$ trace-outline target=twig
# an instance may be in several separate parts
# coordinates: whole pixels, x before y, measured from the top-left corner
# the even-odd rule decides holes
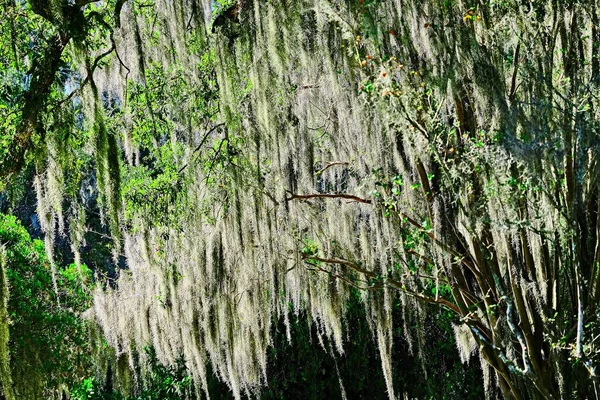
[[[423,134],[425,138],[429,140],[430,138],[429,132],[420,124],[409,116],[405,106],[402,102],[400,102],[400,106],[405,115],[404,115],[408,122],[416,129]]]
[[[323,168],[316,172],[317,177],[319,175],[320,175],[325,171],[331,167],[341,165],[347,166],[350,163],[343,161],[334,161],[332,162],[328,162]]]
[[[58,107],[71,100],[76,93],[82,90],[85,86],[93,77],[94,72],[101,60],[109,55],[114,51],[117,59],[122,67],[126,70],[125,81],[127,83],[128,77],[131,71],[129,67],[123,61],[117,49],[116,42],[114,38],[114,31],[111,26],[107,23],[97,11],[95,11],[89,14],[89,18],[94,18],[110,32],[109,38],[110,36],[111,47],[107,50],[96,57],[90,69],[88,69],[88,73],[86,77],[78,88],[73,90],[69,95],[58,103]],[[120,26],[119,21],[120,10],[125,1],[126,0],[119,0],[115,8],[115,16],[118,28]],[[125,108],[127,105],[127,84],[125,86]]]
[[[338,279],[359,290],[363,290],[366,291],[371,289],[375,289],[373,287],[369,287],[367,286],[363,287],[347,278],[342,275],[336,274],[331,271],[321,267],[317,265],[309,264],[311,266],[306,268],[310,271],[327,273],[334,278]]]
[[[199,151],[206,141],[211,133],[215,131],[218,128],[224,125],[224,123],[219,123],[206,132],[201,141],[199,145],[193,150],[192,155],[193,155]],[[189,163],[187,163],[181,167],[178,172],[178,176],[184,170],[188,167]]]
[[[320,84],[304,84],[306,85],[299,86],[298,89],[303,90],[303,89],[307,89],[320,88]]]
[[[347,266],[355,270],[356,271],[361,273],[370,278],[375,278],[379,276],[379,275],[372,271],[367,270],[352,262],[342,259],[324,258],[316,256],[303,256],[304,261],[314,261],[331,264],[337,264]]]
[[[369,278],[375,279],[376,278],[382,278],[385,283],[397,289],[410,296],[425,302],[444,306],[456,313],[461,315],[459,308],[454,304],[447,300],[442,298],[432,298],[419,293],[414,292],[410,290],[400,281],[387,277],[383,277],[376,273],[368,270],[350,261],[340,259],[317,257],[319,256],[306,256],[302,258],[306,261],[314,261],[331,264],[337,264],[346,266],[364,275]],[[313,267],[319,267],[314,265],[313,265]],[[330,271],[324,270],[324,271],[328,272]]]
[[[520,53],[520,49],[521,43],[519,42],[516,47],[514,52],[513,59],[514,67],[511,82],[511,87],[509,95],[509,99],[511,103],[513,103],[515,98],[517,87],[516,83],[517,81],[518,70]]]
[[[86,77],[78,88],[74,89],[67,97],[57,103],[57,106],[61,106],[71,100],[74,96],[77,93],[83,89],[87,83],[89,83],[92,78],[93,73],[102,59],[106,57],[116,50],[114,42],[111,47],[107,50],[96,57],[91,67],[87,68],[88,73],[87,73]]]
[[[409,216],[404,212],[398,210],[395,206],[394,208],[398,213],[404,220],[406,222],[418,229],[428,236],[434,243],[450,254],[471,270],[475,275],[481,275],[479,271],[475,267],[472,263],[467,260],[466,257],[435,236],[432,232],[426,229],[420,224]]]
[[[220,142],[219,146],[216,151],[212,161],[205,179],[205,183],[208,183],[209,179],[215,165],[217,159],[220,153],[222,146],[226,139],[225,139]]]

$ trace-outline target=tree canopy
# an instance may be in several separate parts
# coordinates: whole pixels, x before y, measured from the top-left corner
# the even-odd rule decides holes
[[[410,355],[421,362],[422,382],[438,387],[426,374],[440,375],[431,357],[447,357],[454,383],[446,393],[464,393],[470,379],[481,379],[479,396],[524,399],[593,398],[597,393],[600,281],[599,123],[600,39],[598,5],[585,1],[341,0],[264,1],[154,0],[2,0],[0,35],[0,212],[17,215],[30,234],[10,215],[1,220],[2,268],[0,279],[0,370],[6,398],[39,398],[71,393],[82,398],[101,388],[106,395],[204,397],[223,384],[234,398],[292,394],[273,384],[278,353],[288,343],[300,352],[308,342],[329,356],[312,364],[326,365],[339,382],[333,397],[362,396],[360,389],[344,387],[351,373],[338,364],[344,357],[364,365],[379,363],[384,390],[390,399],[403,395],[436,397],[405,386],[397,359]],[[352,334],[371,346],[371,357],[352,346]],[[23,388],[25,370],[36,374],[36,387]],[[93,365],[96,377],[82,374],[82,365]],[[19,343],[31,339],[39,343],[31,348]]]

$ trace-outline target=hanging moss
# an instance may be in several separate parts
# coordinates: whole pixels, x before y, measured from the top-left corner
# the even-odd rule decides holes
[[[92,317],[120,358],[128,355],[134,372],[143,347],[151,344],[161,365],[174,364],[182,353],[199,392],[208,388],[207,363],[237,398],[256,395],[268,383],[267,356],[274,321],[283,320],[291,340],[290,314],[303,314],[315,330],[316,343],[327,351],[344,354],[344,324],[351,287],[359,291],[376,344],[389,398],[397,397],[393,365],[394,329],[403,323],[407,348],[418,357],[425,358],[426,301],[449,310],[463,361],[478,351],[488,396],[494,397],[497,385],[505,397],[569,397],[574,390],[591,397],[598,355],[594,344],[596,303],[600,298],[597,214],[597,64],[595,60],[597,9],[584,4],[549,1],[536,4],[393,1],[314,0],[267,2],[249,0],[234,2],[158,2],[146,5],[117,3],[119,27],[98,43],[111,47],[92,69],[88,60],[90,99],[84,99],[96,170],[96,183],[116,256],[122,250],[125,268],[114,282],[97,287]],[[48,159],[38,169],[38,211],[43,225],[50,259],[56,226],[61,230],[64,170]],[[44,18],[59,27],[68,18],[54,3]],[[102,93],[113,93],[122,105],[111,110],[101,102]],[[49,138],[47,158],[56,154],[56,138]],[[397,306],[404,311],[401,323],[391,312]],[[100,50],[91,46],[86,57],[93,60]],[[33,114],[23,132],[32,133]]]
[[[97,90],[92,90],[95,103],[93,117],[94,124],[92,137],[94,142],[94,150],[96,169],[96,179],[100,196],[100,203],[104,206],[107,213],[108,222],[114,245],[114,254],[117,255],[121,248],[121,231],[120,224],[121,202],[121,181],[119,152],[115,135],[109,132],[104,121],[104,114],[99,103]]]

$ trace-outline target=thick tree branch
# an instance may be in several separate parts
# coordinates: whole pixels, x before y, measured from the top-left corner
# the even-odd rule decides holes
[[[114,13],[115,25],[119,29],[121,25],[120,22],[120,17],[122,8],[124,4],[125,4],[127,0],[118,0],[115,5]]]
[[[0,176],[7,179],[20,172],[24,165],[26,153],[32,148],[32,138],[38,127],[39,116],[45,106],[51,87],[55,80],[55,76],[59,68],[61,58],[64,50],[71,38],[70,35],[58,33],[50,39],[49,46],[41,56],[34,58],[29,74],[31,78],[31,84],[24,97],[24,103],[21,114],[21,120],[17,127],[15,135],[8,148],[7,157],[0,161]]]

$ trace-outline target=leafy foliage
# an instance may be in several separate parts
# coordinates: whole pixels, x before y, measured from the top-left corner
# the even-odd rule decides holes
[[[25,229],[11,216],[0,215],[0,242],[5,249],[5,266],[9,292],[8,303],[10,364],[15,392],[18,398],[40,398],[54,395],[61,385],[69,385],[85,372],[89,365],[88,341],[86,324],[81,318],[79,314],[90,306],[91,299],[87,286],[91,279],[91,273],[85,265],[76,266],[72,265],[59,271],[56,281],[58,293],[54,292],[52,273],[44,249],[44,244],[38,240],[31,240]]]
[[[147,347],[145,351],[148,357],[148,365],[144,367],[147,369],[144,388],[139,395],[129,397],[121,395],[117,390],[112,390],[109,382],[103,383],[94,378],[87,378],[71,391],[71,395],[74,400],[176,400],[186,398],[191,398],[191,380],[181,359],[176,365],[169,367],[164,366],[157,359],[153,348]]]

